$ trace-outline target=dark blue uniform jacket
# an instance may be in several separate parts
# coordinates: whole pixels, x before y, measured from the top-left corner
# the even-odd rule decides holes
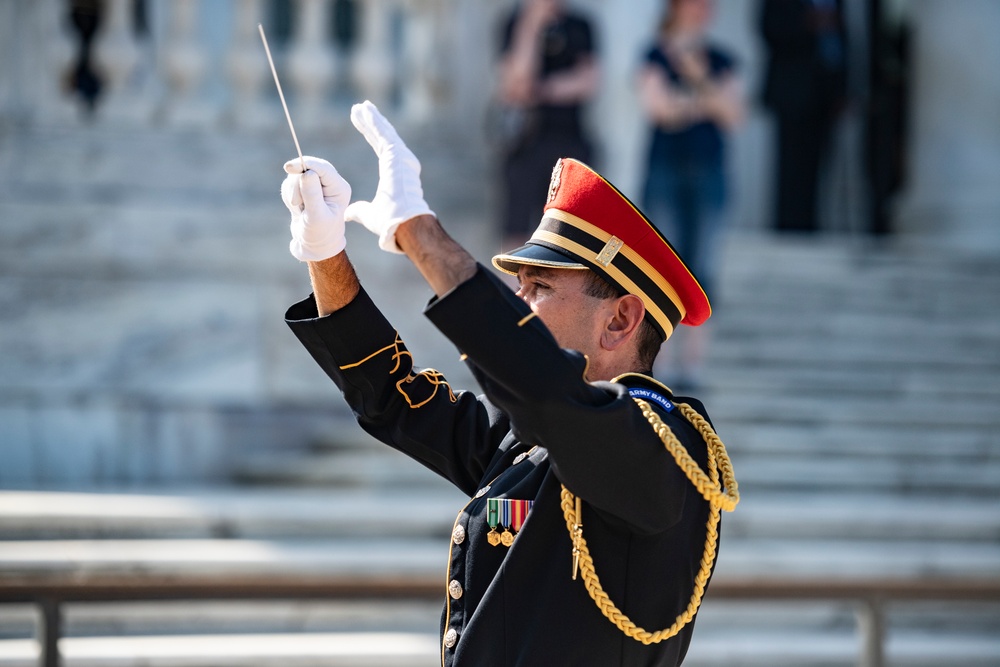
[[[417,369],[397,333],[363,291],[343,309],[319,319],[312,297],[291,307],[285,317],[295,334],[343,393],[364,430],[450,480],[472,499],[457,514],[458,536],[449,544],[446,602],[442,620],[442,664],[462,667],[583,665],[608,666],[680,665],[690,643],[693,621],[671,640],[648,646],[626,636],[602,615],[587,593],[582,577],[571,579],[571,542],[560,504],[560,483],[583,499],[583,533],[605,592],[633,622],[651,632],[670,626],[688,604],[704,547],[709,507],[667,451],[629,394],[630,387],[651,390],[672,401],[669,390],[644,375],[629,374],[614,382],[585,382],[586,358],[578,352],[560,349],[547,329],[512,292],[481,266],[477,275],[429,305],[425,314],[467,357],[486,395],[457,391],[437,372]],[[535,501],[511,547],[488,544],[487,503],[493,497]],[[708,453],[702,438],[678,411],[655,405],[657,412],[704,470]],[[703,414],[698,401],[684,399]]]

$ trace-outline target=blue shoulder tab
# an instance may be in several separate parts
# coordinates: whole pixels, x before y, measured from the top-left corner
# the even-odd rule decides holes
[[[674,403],[665,397],[658,393],[648,389],[636,387],[633,387],[628,390],[631,397],[656,403],[666,411],[671,412],[675,407]]]

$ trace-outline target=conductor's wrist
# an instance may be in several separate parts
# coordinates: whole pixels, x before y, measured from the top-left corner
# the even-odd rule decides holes
[[[396,228],[395,235],[396,244],[402,251],[408,255],[418,250],[422,242],[438,232],[443,232],[436,216],[429,214],[420,214],[404,221]]]

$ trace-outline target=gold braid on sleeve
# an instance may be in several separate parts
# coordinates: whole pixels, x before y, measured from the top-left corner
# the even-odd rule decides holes
[[[595,602],[602,614],[628,636],[647,645],[661,642],[674,636],[692,620],[699,608],[717,555],[718,527],[722,511],[732,512],[739,501],[738,487],[725,446],[705,418],[687,404],[677,403],[677,407],[688,421],[698,430],[707,446],[708,470],[707,475],[691,457],[687,450],[647,402],[634,397],[642,412],[678,465],[710,506],[705,546],[699,569],[694,580],[694,588],[689,604],[671,626],[652,633],[636,625],[612,602],[600,584],[587,544],[583,536],[579,500],[563,484],[561,495],[561,505],[573,545],[573,579],[578,565],[588,593]]]

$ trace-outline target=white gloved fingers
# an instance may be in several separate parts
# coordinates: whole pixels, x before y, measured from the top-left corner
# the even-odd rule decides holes
[[[402,253],[395,241],[395,233],[400,224],[419,215],[426,214],[434,215],[424,200],[420,176],[420,164],[413,152],[407,147],[392,125],[369,100],[352,106],[351,115],[352,122],[376,153],[379,167],[379,182],[374,198],[369,202],[357,202],[348,207],[347,218],[359,222],[379,237],[379,248],[396,253]]]
[[[336,217],[339,210],[328,207],[324,196],[323,187],[320,176],[314,171],[311,170],[297,176],[299,183],[299,190],[303,204],[303,209],[306,217],[317,222],[331,217],[331,213]],[[341,212],[343,207],[338,207]]]
[[[290,159],[284,163],[283,168],[287,174],[299,174],[304,172],[302,166],[304,162],[307,170],[323,171],[327,169],[331,169],[335,170],[330,162],[324,159],[312,156],[304,156],[301,158],[297,157]]]
[[[281,197],[283,202],[293,215],[298,213],[303,209],[303,204],[299,182],[299,174],[288,174],[282,183],[281,188]]]
[[[379,157],[388,148],[394,145],[404,145],[395,129],[371,101],[365,100],[363,103],[352,105],[351,116],[352,122],[356,128],[364,137]]]
[[[394,171],[400,171],[400,166],[404,166],[419,176],[421,169],[420,162],[399,135],[392,124],[386,119],[372,102],[367,101],[352,106],[351,119],[356,128],[364,137],[379,158],[380,180],[393,174],[387,170],[391,163],[396,166]]]
[[[304,173],[289,176],[288,179],[295,179],[295,186],[292,193],[298,192],[303,207],[298,210],[293,210],[290,225],[292,240],[289,247],[292,254],[301,261],[317,261],[329,258],[341,252],[346,246],[344,207],[340,205],[329,206],[323,194],[324,188],[319,174],[311,169]],[[296,201],[293,193],[292,201]]]
[[[308,173],[312,172],[318,175],[322,188],[321,196],[332,209],[336,207],[342,209],[350,202],[351,190],[350,184],[343,178],[332,164],[326,160],[310,156],[304,156],[303,160],[296,158],[287,161],[282,168],[290,175],[286,180],[293,179],[302,174],[302,164],[304,160]],[[291,209],[293,205],[288,202],[294,195],[285,196],[285,183],[282,187],[282,196],[287,206]],[[300,209],[303,205],[301,199],[297,202]]]
[[[306,155],[302,160],[294,158],[283,164],[287,175],[281,186],[282,200],[291,212],[290,229],[292,239],[289,246],[292,255],[301,261],[320,261],[340,253],[346,246],[344,211],[350,200],[351,187],[328,161]],[[306,169],[303,173],[303,162]]]
[[[346,221],[356,222],[361,224],[374,233],[380,233],[376,225],[372,226],[377,216],[377,212],[371,202],[367,201],[357,201],[350,204],[345,211],[345,217]]]
[[[318,175],[322,190],[322,196],[326,203],[331,209],[335,207],[342,210],[350,203],[352,189],[350,185],[337,171],[331,164],[325,163],[324,165],[310,166],[310,172]]]
[[[381,249],[393,253],[402,254],[402,250],[398,246],[395,240],[395,233],[397,229],[404,220],[387,221],[385,207],[368,201],[357,201],[350,204],[345,211],[345,220],[359,223],[378,236],[378,244]]]

